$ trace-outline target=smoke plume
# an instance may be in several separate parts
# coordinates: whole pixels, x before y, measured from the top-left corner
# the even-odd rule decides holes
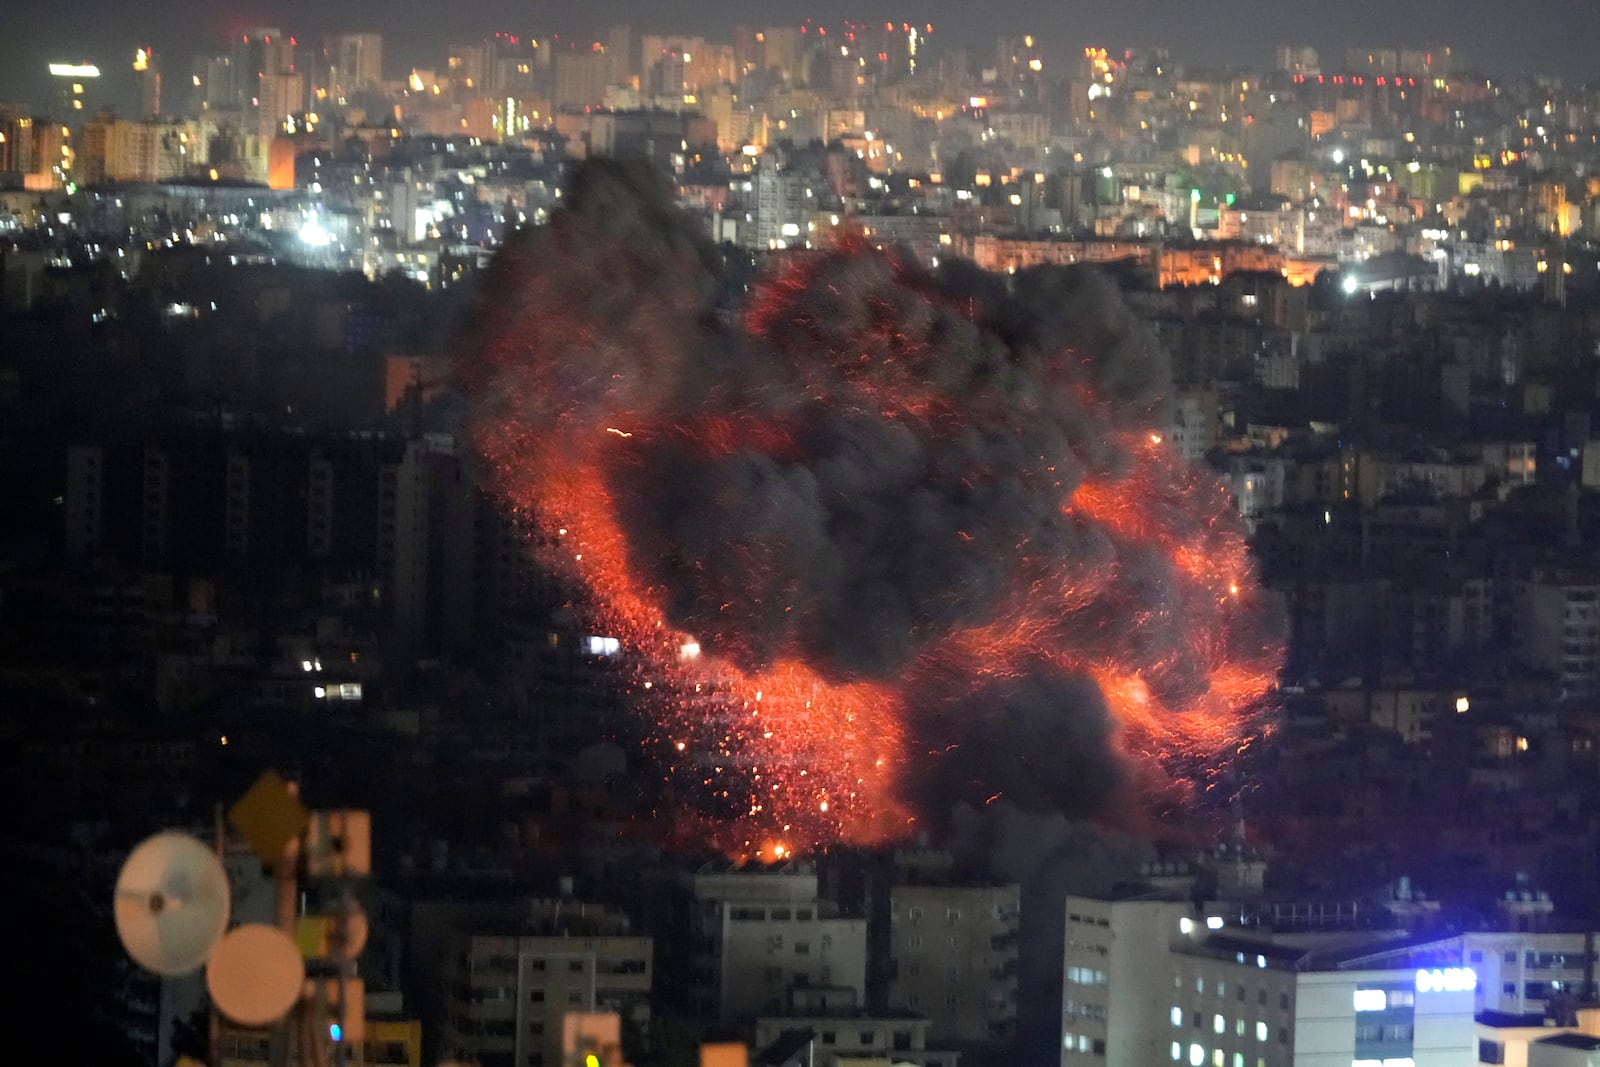
[[[597,161],[582,166],[550,224],[515,238],[497,258],[461,375],[474,404],[474,439],[495,470],[499,489],[547,531],[551,561],[588,591],[597,617],[620,632],[638,664],[634,691],[671,775],[700,788],[730,811],[791,839],[890,836],[957,801],[981,806],[1000,796],[1023,810],[1104,814],[1136,790],[1171,799],[1199,786],[1260,728],[1250,709],[1271,684],[1279,649],[1225,495],[1211,478],[1184,465],[1161,440],[1172,385],[1166,360],[1106,280],[1087,268],[1040,268],[1002,279],[960,264],[929,272],[900,255],[854,244],[791,255],[742,293],[724,293],[717,259],[648,171]]]

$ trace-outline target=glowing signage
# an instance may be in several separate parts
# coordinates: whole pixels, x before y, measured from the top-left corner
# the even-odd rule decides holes
[[[89,78],[96,78],[100,76],[99,67],[89,64],[79,64],[51,63],[48,68],[51,75],[60,77]]]
[[[1433,969],[1420,969],[1416,972],[1415,987],[1418,992],[1456,992],[1471,991],[1477,989],[1477,975],[1471,968],[1437,968]]]
[[[1354,993],[1354,1011],[1359,1012],[1382,1011],[1387,1010],[1387,993],[1381,989],[1356,989]]]

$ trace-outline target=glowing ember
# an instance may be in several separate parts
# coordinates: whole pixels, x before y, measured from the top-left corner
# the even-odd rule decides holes
[[[730,851],[774,861],[834,840],[889,840],[956,804],[997,802],[1099,815],[1164,809],[1216,783],[1219,771],[1264,728],[1255,710],[1272,686],[1281,653],[1236,520],[1218,483],[1174,458],[1159,433],[1167,370],[1104,281],[1076,270],[1027,271],[1012,278],[936,278],[883,254],[849,247],[793,259],[754,287],[735,317],[718,319],[706,257],[648,183],[608,165],[589,165],[549,225],[507,248],[491,276],[486,334],[461,367],[476,409],[476,440],[508,498],[556,535],[542,541],[548,562],[583,589],[594,624],[622,638],[632,701],[655,726],[649,743],[671,789],[700,799],[680,813]]]

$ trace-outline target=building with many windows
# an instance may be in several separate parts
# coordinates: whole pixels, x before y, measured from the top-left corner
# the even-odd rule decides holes
[[[839,916],[830,904],[819,899],[815,870],[785,867],[772,870],[707,870],[688,876],[693,948],[690,1000],[697,1014],[725,1026],[752,1022],[757,1016],[776,1016],[794,1010],[799,999],[831,994],[829,1003],[864,1004],[866,983],[866,919]]]
[[[1015,1034],[1017,1015],[1017,979],[1021,901],[1018,884],[995,886],[899,885],[891,890],[889,1007],[928,1015],[932,1021],[930,1036],[935,1042],[979,1045],[1010,1040]]]
[[[1061,1067],[1146,1067],[1157,1062],[1202,1067],[1437,1067],[1470,1062],[1476,1043],[1474,1024],[1476,974],[1465,962],[1463,938],[1419,942],[1397,931],[1352,930],[1279,933],[1236,925],[1223,906],[1144,898],[1118,901],[1068,897]]]
[[[487,1067],[558,1067],[562,1062],[564,1016],[570,1012],[610,1011],[640,1024],[648,1022],[653,965],[652,939],[632,934],[624,917],[564,900],[536,904],[527,920],[515,928],[488,932],[475,925],[460,924],[446,937],[444,952],[444,1024],[438,1045],[449,1053]]]

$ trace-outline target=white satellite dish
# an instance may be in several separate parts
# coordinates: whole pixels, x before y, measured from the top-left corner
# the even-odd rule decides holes
[[[230,912],[230,891],[224,867],[210,849],[198,839],[184,833],[166,832],[148,838],[130,853],[117,879],[114,898],[114,920],[120,940],[131,957],[145,969],[159,975],[171,977],[192,973],[201,967],[226,928]]]
[[[237,1024],[249,1027],[263,1027],[273,1024],[285,1016],[301,996],[305,979],[304,961],[294,940],[280,929],[262,924],[242,924],[227,933],[212,952],[206,970],[207,987],[216,1008]]]

